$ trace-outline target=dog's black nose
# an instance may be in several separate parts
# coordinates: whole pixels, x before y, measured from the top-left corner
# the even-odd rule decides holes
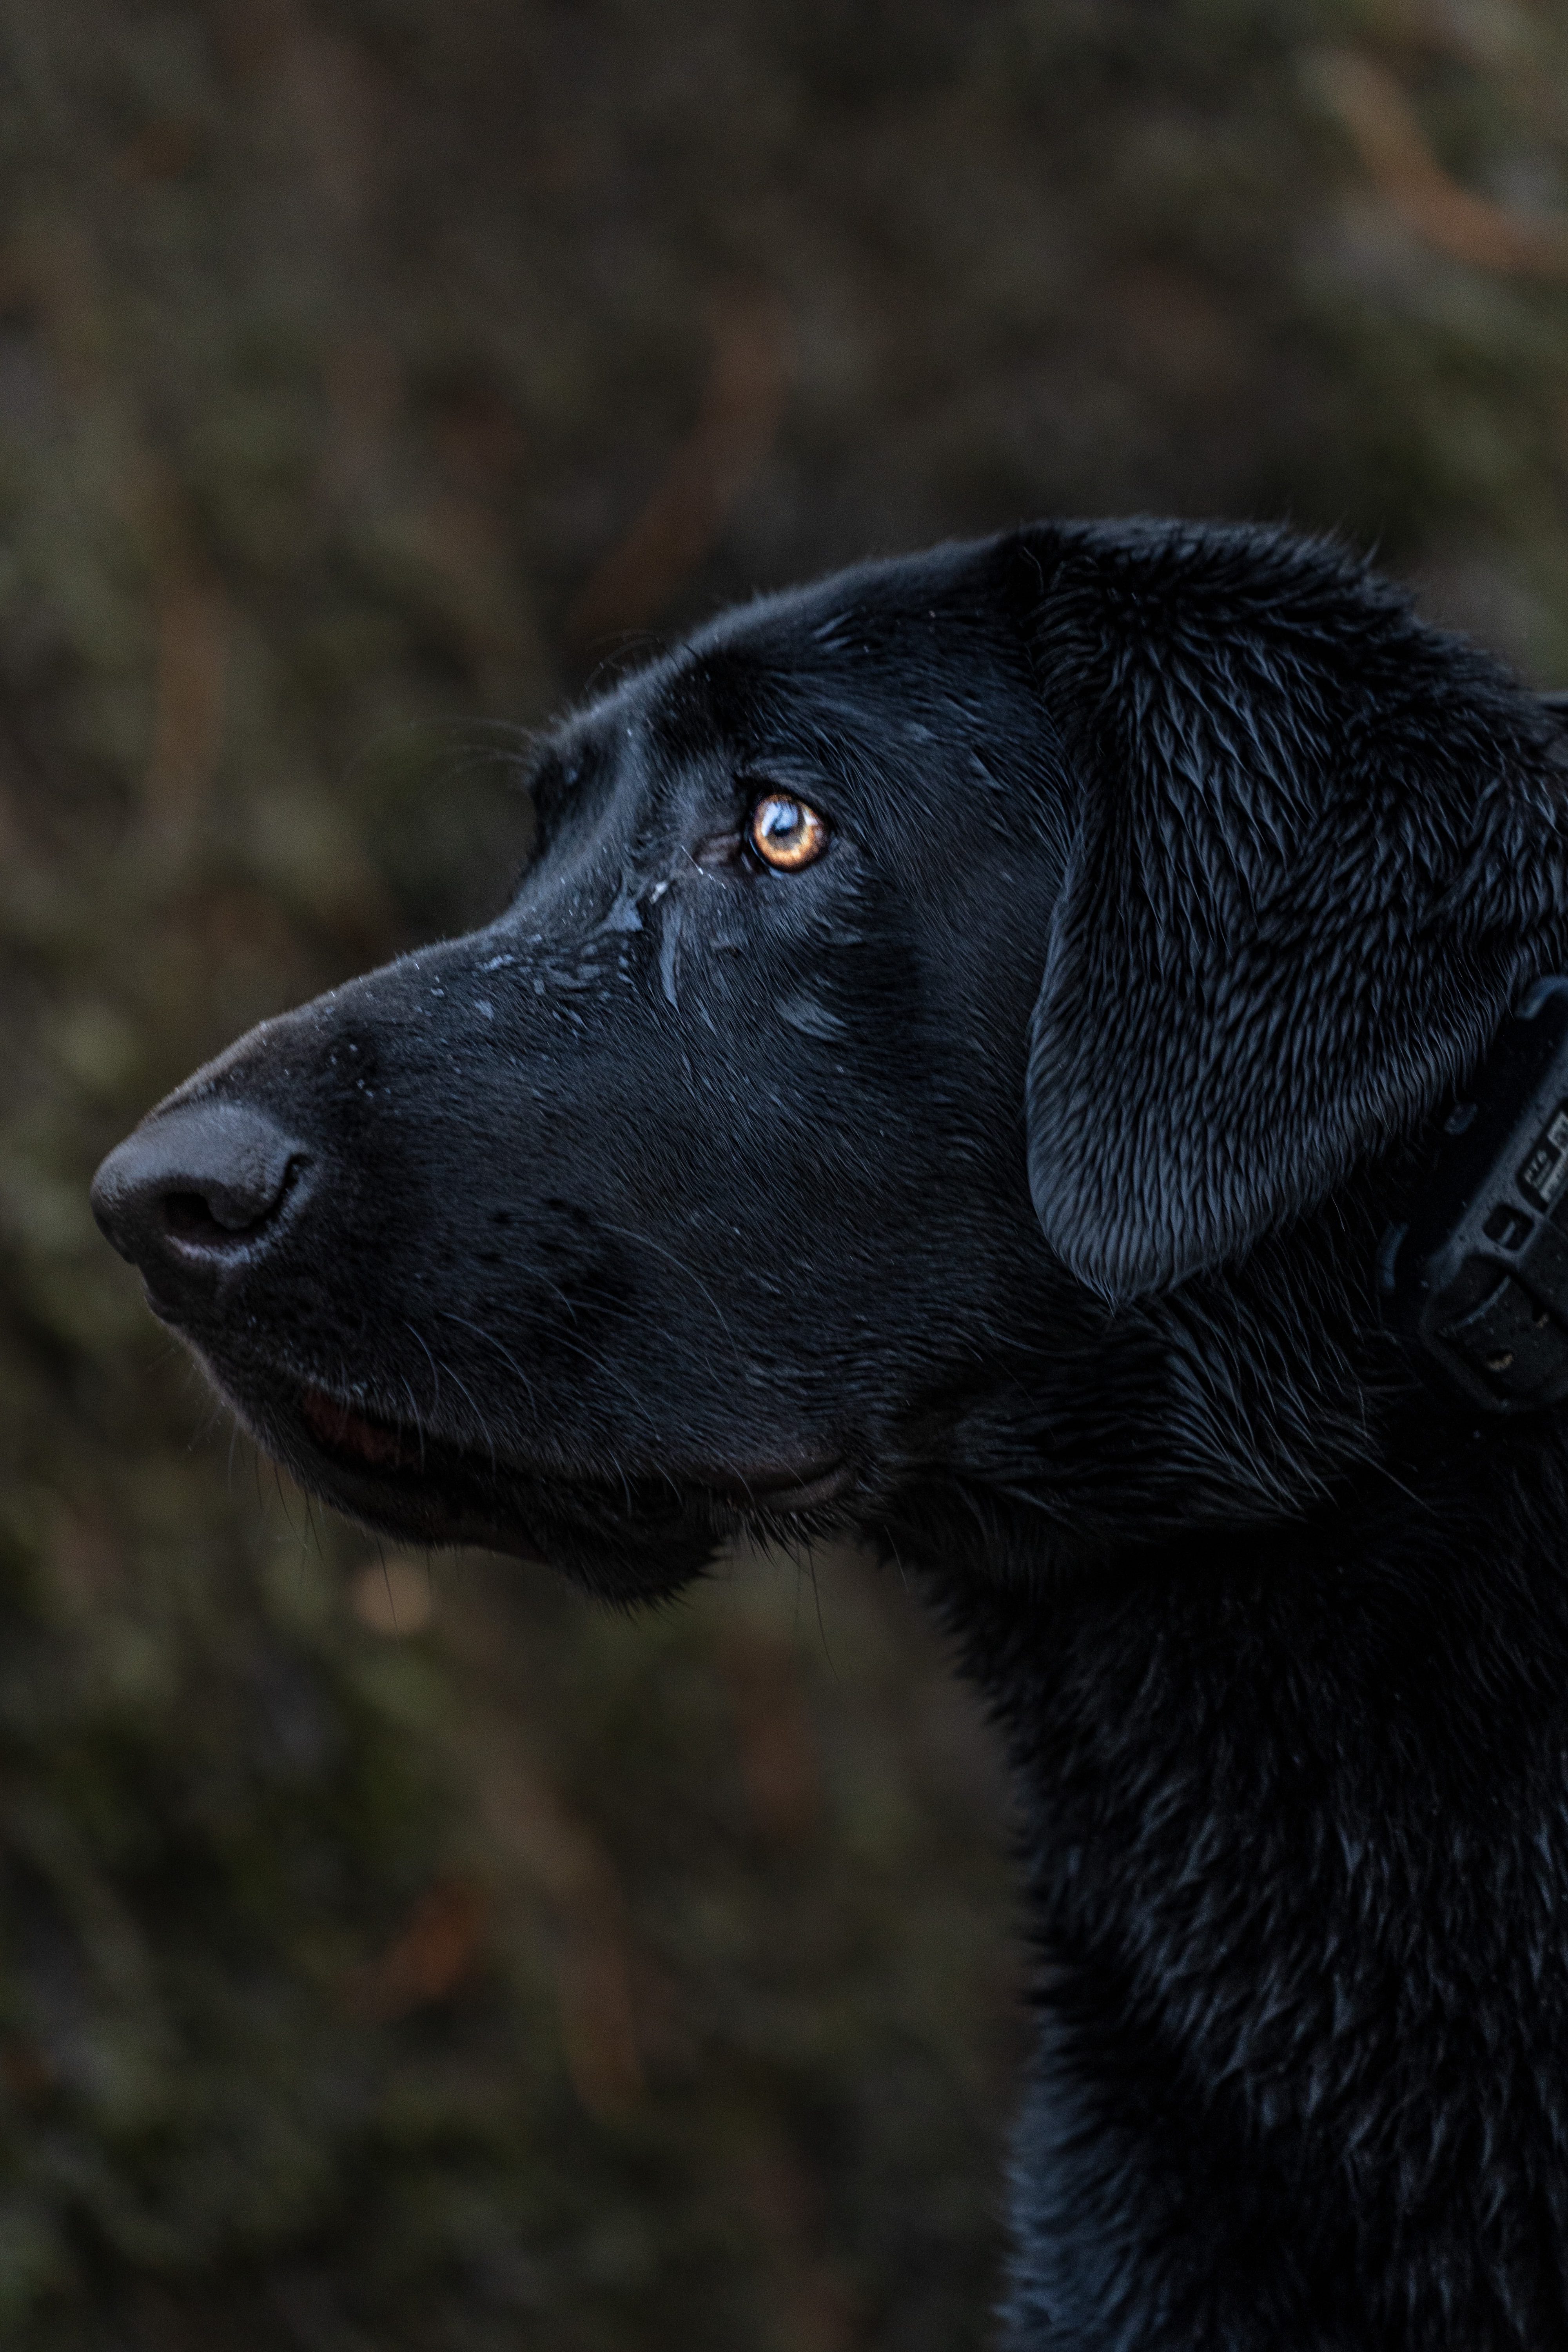
[[[302,1149],[263,1113],[241,1103],[210,1098],[174,1107],[150,1118],[103,1160],[91,1189],[91,1204],[100,1225],[115,1248],[154,1283],[216,1271],[264,1239],[308,1160]]]

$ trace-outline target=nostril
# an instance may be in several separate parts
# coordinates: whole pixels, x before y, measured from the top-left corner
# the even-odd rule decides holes
[[[204,1196],[191,1192],[177,1192],[164,1195],[160,1205],[165,1228],[176,1240],[203,1245],[222,1244],[247,1228],[226,1227],[215,1216]]]
[[[156,1114],[105,1161],[93,1186],[93,1210],[110,1240],[145,1272],[229,1257],[257,1244],[268,1235],[307,1165],[307,1156],[267,1115],[247,1105],[210,1097]]]
[[[180,1190],[164,1195],[160,1205],[166,1231],[178,1242],[207,1249],[230,1247],[247,1241],[268,1223],[280,1202],[242,1219],[223,1215],[202,1193]]]
[[[206,1190],[175,1189],[163,1192],[158,1204],[164,1228],[173,1238],[187,1246],[208,1250],[226,1250],[249,1242],[276,1219],[305,1163],[300,1155],[290,1157],[279,1174],[275,1170],[263,1171],[247,1185],[215,1181]]]

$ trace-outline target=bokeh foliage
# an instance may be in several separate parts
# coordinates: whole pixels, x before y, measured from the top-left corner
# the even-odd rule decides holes
[[[849,1558],[741,1567],[651,1622],[605,1618],[528,1568],[382,1559],[237,1447],[90,1227],[84,1186],[94,1160],[155,1097],[252,1020],[500,903],[528,824],[513,780],[522,734],[647,631],[830,563],[1052,509],[1263,513],[1350,532],[1541,678],[1568,681],[1568,27],[1548,0],[5,0],[0,8],[0,2332],[18,2347],[776,2347],[778,2352],[978,2345],[996,2273],[1002,2120],[1020,2046],[1003,1801],[986,1735],[899,1582]]]

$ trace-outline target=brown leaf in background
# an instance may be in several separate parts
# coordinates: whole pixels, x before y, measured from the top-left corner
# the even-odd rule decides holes
[[[1508,275],[1568,278],[1568,221],[1521,213],[1473,194],[1454,179],[1434,156],[1408,98],[1390,73],[1363,57],[1339,51],[1322,53],[1313,62],[1314,76],[1324,97],[1354,143],[1364,166],[1404,223],[1433,247],[1468,265]]]
[[[471,1882],[452,1878],[437,1883],[419,1899],[402,1931],[381,1957],[355,1977],[350,1991],[355,2012],[374,2021],[390,2022],[447,1998],[472,1973],[479,1958],[490,1906],[485,1890]]]
[[[673,456],[640,517],[595,569],[567,616],[568,644],[582,649],[605,635],[646,625],[666,606],[716,542],[734,505],[773,445],[783,415],[787,387],[787,322],[783,303],[772,293],[731,293],[715,304],[711,365],[695,426]]]

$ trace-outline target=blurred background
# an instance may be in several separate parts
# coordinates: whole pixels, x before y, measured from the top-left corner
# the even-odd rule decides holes
[[[1005,1796],[985,1727],[897,1578],[852,1557],[731,1562],[682,1607],[623,1622],[515,1562],[382,1556],[237,1444],[90,1224],[84,1189],[95,1160],[160,1093],[248,1024],[407,945],[496,910],[527,841],[518,745],[598,670],[752,587],[1050,510],[1274,516],[1346,533],[1542,684],[1568,679],[1568,16],[1550,0],[2,0],[0,68],[0,2339],[24,2352],[951,2352],[982,2344],[997,2283],[1005,2125],[1023,2042]]]

